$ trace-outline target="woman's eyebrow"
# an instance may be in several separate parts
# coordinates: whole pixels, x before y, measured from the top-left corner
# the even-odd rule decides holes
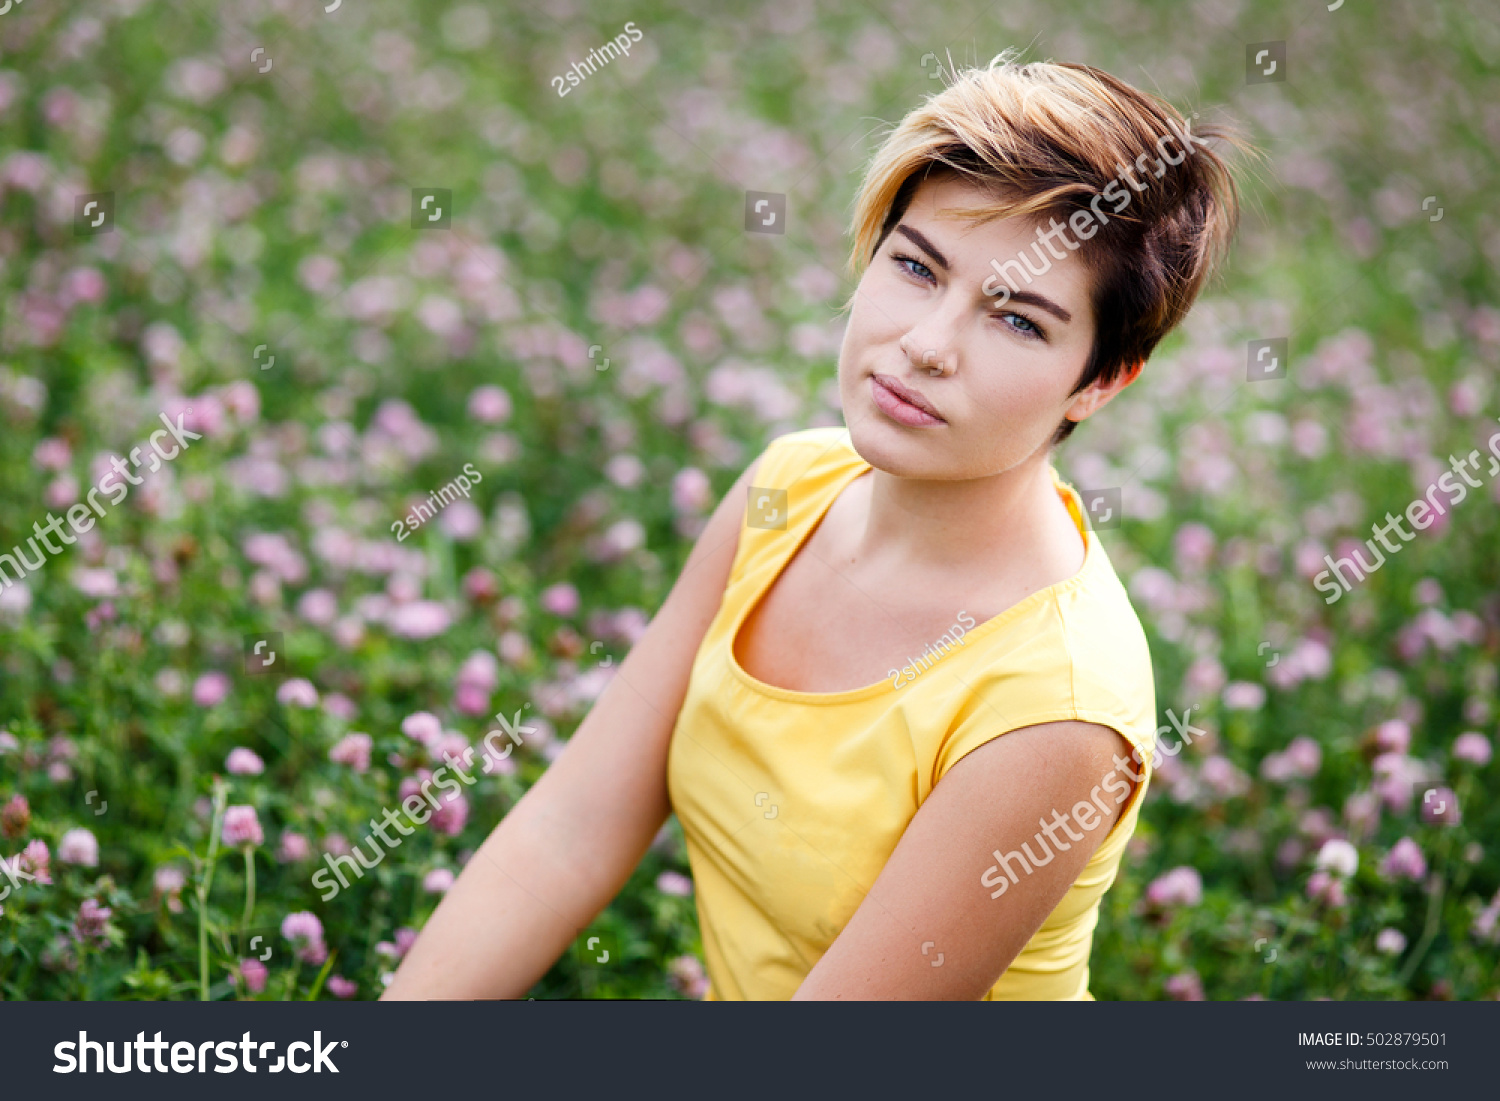
[[[903,223],[897,226],[897,231],[908,238],[931,257],[939,267],[946,271],[950,271],[950,263],[940,250],[923,234]]]
[[[1010,292],[1009,301],[1032,305],[1051,313],[1064,323],[1069,323],[1072,319],[1071,313],[1048,298],[1035,292],[1018,290]]]

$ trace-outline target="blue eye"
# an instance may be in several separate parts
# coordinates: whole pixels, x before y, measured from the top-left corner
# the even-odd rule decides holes
[[[1028,339],[1047,339],[1044,331],[1027,317],[1013,312],[1007,312],[994,315],[997,319],[1001,320],[1016,333]]]
[[[897,254],[892,257],[898,265],[903,267],[904,271],[920,279],[925,279],[933,277],[932,270],[920,261],[910,256]],[[904,266],[908,264],[914,265],[919,268],[926,274],[924,275]]]

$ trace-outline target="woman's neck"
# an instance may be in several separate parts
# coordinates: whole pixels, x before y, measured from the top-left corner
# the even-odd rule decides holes
[[[1070,515],[1054,488],[1048,464],[1048,452],[1044,449],[1014,468],[985,478],[957,481],[902,478],[874,468],[853,530],[852,558],[912,568],[913,573],[931,571],[951,576],[969,573],[990,577],[1014,563],[1030,575],[1041,562],[1055,562],[1065,579],[1083,565],[1085,546]]]

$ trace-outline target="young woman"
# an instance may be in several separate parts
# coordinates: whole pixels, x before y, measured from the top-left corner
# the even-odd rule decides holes
[[[905,118],[876,155],[857,199],[851,267],[860,273],[837,369],[846,427],[797,431],[772,442],[720,503],[660,611],[561,755],[471,859],[397,972],[386,998],[522,997],[623,885],[671,810],[681,819],[693,875],[712,999],[1088,999],[1088,959],[1100,898],[1113,881],[1148,782],[1156,721],[1151,662],[1142,628],[1076,493],[1050,465],[1052,447],[1134,381],[1155,345],[1182,320],[1232,234],[1239,204],[1233,179],[1205,132],[1163,102],[1084,65],[1013,63],[1007,56],[966,73]]]

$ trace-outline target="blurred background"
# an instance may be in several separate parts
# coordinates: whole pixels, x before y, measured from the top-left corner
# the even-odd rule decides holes
[[[777,434],[840,421],[835,381],[853,194],[880,137],[958,65],[983,64],[1003,50],[1099,66],[1207,120],[1233,120],[1268,156],[1244,174],[1245,222],[1223,275],[1123,397],[1058,450],[1057,467],[1082,490],[1118,489],[1120,515],[1099,533],[1149,632],[1161,718],[1205,731],[1162,767],[1096,933],[1091,987],[1096,998],[1496,998],[1500,811],[1492,802],[1500,625],[1499,480],[1479,463],[1476,489],[1331,606],[1312,579],[1336,558],[1498,432],[1500,29],[1486,0],[911,3],[397,3],[381,0],[7,2],[0,17],[0,555],[20,546],[0,608],[0,997],[16,998],[373,998],[465,859],[557,754],[658,606],[711,508],[748,461]],[[531,993],[538,997],[699,997],[704,989],[689,867],[672,819],[626,888]],[[325,854],[342,855],[449,753],[478,744],[500,712],[532,730],[512,755],[331,900],[310,881]],[[26,541],[80,504],[92,527],[42,555]],[[590,51],[623,34],[630,53],[587,70]],[[752,232],[753,191],[783,217]],[[1252,342],[1278,341],[1275,370],[1257,369]]]

